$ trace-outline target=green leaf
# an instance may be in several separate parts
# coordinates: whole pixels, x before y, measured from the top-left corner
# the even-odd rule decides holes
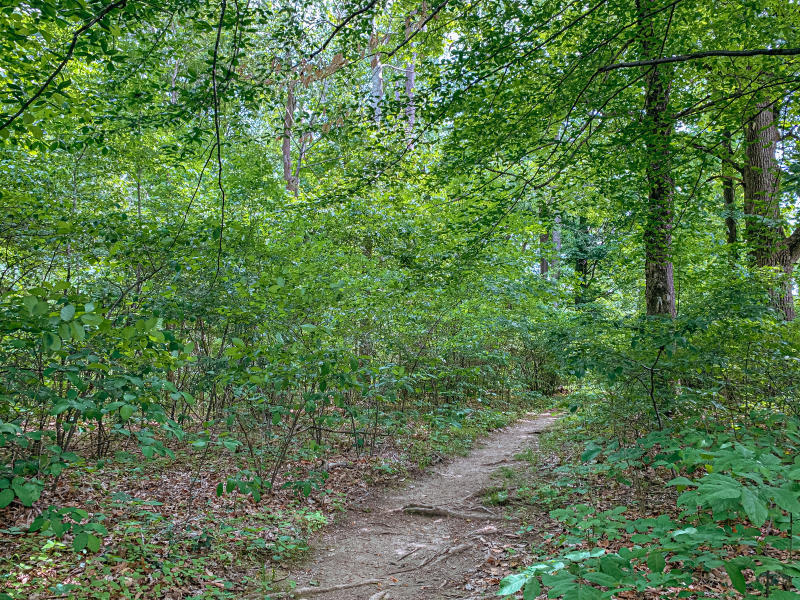
[[[21,478],[15,478],[12,483],[12,487],[17,497],[23,505],[23,506],[30,507],[39,499],[43,486],[39,484],[30,481],[26,481]]]
[[[585,451],[581,455],[581,462],[588,462],[598,456],[602,451],[602,447],[594,443],[589,443]]]
[[[540,595],[541,591],[541,587],[539,583],[538,578],[534,576],[529,579],[525,585],[523,593],[523,600],[534,600]]]
[[[73,551],[79,552],[86,548],[89,540],[89,534],[83,531],[77,534],[76,534],[73,540]]]
[[[72,337],[77,340],[81,341],[85,339],[85,330],[83,326],[77,321],[73,321],[71,324],[72,333]]]
[[[647,560],[647,565],[650,570],[655,573],[663,573],[666,565],[665,559],[662,553],[654,551],[649,554]]]
[[[57,351],[61,349],[62,342],[60,337],[50,332],[44,332],[44,347],[48,350]]]
[[[33,314],[37,316],[42,316],[48,313],[50,309],[49,304],[46,302],[37,300],[37,304],[35,306],[33,310]]]
[[[99,551],[101,543],[101,539],[97,536],[90,534],[89,533],[86,546],[91,552],[95,553]]]
[[[67,304],[61,308],[60,312],[60,316],[63,321],[70,321],[74,317],[76,310],[75,306],[72,304]]]
[[[728,574],[735,589],[742,594],[746,594],[747,592],[745,579],[741,571],[741,568],[731,562],[727,562],[725,565],[725,569]]]
[[[135,406],[128,404],[121,406],[120,411],[120,416],[123,421],[127,421],[131,417],[135,410]]]
[[[521,573],[513,574],[506,577],[501,581],[499,591],[496,593],[501,596],[506,595],[511,595],[522,589],[528,579],[526,575]]]
[[[666,485],[671,486],[683,486],[688,487],[697,485],[696,483],[685,477],[681,476],[673,479],[669,481]]]
[[[750,521],[755,525],[759,527],[764,524],[768,515],[768,511],[764,502],[753,492],[748,487],[742,488],[742,506]]]
[[[34,296],[26,296],[23,300],[23,304],[28,311],[29,315],[33,315],[34,310],[39,300]]]
[[[785,488],[777,488],[773,490],[773,499],[778,506],[789,513],[800,514],[800,503],[797,498],[797,492],[793,492],[793,491],[784,487]]]
[[[8,506],[13,500],[15,496],[14,492],[11,488],[7,488],[0,491],[0,508],[4,508]]]

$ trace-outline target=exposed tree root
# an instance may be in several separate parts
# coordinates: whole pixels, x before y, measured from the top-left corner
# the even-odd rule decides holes
[[[472,547],[472,544],[468,543],[463,543],[456,546],[451,547],[441,552],[435,553],[430,556],[417,565],[409,567],[389,573],[388,575],[395,575],[409,572],[421,569],[428,566],[432,566],[446,559],[462,552]]]
[[[403,507],[402,511],[409,514],[415,514],[424,516],[439,517],[447,517],[468,520],[501,520],[502,517],[492,514],[469,513],[449,510],[444,508],[432,506],[411,504]]]
[[[291,591],[273,595],[275,597],[290,597],[301,598],[305,596],[317,595],[350,589],[370,585],[376,585],[382,583],[380,579],[370,579],[357,582],[326,587],[308,587],[298,588]]]

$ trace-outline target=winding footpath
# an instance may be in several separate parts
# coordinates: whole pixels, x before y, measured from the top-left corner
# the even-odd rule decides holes
[[[554,423],[557,417],[546,414],[539,416],[532,415],[483,439],[467,456],[448,461],[400,489],[380,491],[377,497],[350,509],[337,525],[326,529],[312,541],[313,552],[306,562],[297,566],[290,576],[298,584],[291,597],[327,600],[461,600],[491,597],[489,593],[476,595],[465,583],[469,573],[486,560],[486,540],[513,536],[517,524],[504,518],[500,509],[490,510],[480,505],[480,496],[492,485],[491,474],[500,467],[515,465],[514,456],[537,445],[535,437]]]

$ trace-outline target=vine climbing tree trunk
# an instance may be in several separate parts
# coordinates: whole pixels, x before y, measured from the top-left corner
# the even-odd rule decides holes
[[[675,290],[672,257],[672,244],[674,189],[670,160],[670,147],[674,124],[668,112],[670,89],[669,67],[664,65],[654,65],[646,68],[645,85],[645,128],[646,173],[648,192],[643,233],[645,256],[645,283],[646,311],[648,315],[676,316]],[[652,13],[657,3],[653,0],[637,0],[637,7],[640,17],[641,50],[645,59],[658,59],[663,49],[663,39],[656,36],[652,16],[647,21],[643,15]]]

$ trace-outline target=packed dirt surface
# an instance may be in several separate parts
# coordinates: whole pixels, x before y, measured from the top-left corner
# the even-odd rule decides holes
[[[503,466],[514,466],[516,454],[537,446],[536,435],[550,427],[557,417],[548,414],[529,417],[484,439],[468,456],[453,459],[397,490],[384,490],[350,509],[338,524],[322,532],[312,543],[313,553],[290,577],[297,582],[293,597],[327,600],[440,600],[489,598],[497,589],[479,591],[469,582],[477,567],[492,559],[487,549],[501,541],[517,538],[518,524],[504,517],[500,507],[487,508],[481,505],[481,496],[492,484],[491,474]]]

